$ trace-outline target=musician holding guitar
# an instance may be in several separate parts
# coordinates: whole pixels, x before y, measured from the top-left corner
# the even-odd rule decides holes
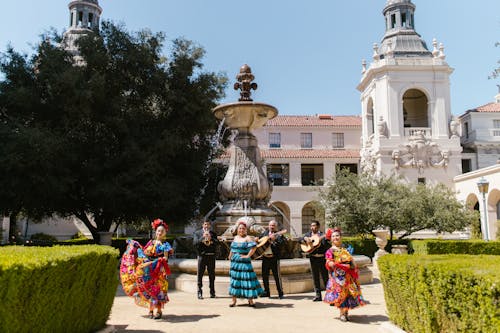
[[[325,238],[325,234],[319,230],[321,224],[316,220],[312,220],[310,227],[310,231],[304,234],[304,236],[300,239],[302,251],[305,252],[310,261],[312,276],[313,277],[314,289],[316,295],[313,301],[317,302],[322,300],[321,291],[320,274],[325,286],[326,286],[329,277],[325,265],[325,253],[330,246],[328,242]]]
[[[281,247],[285,240],[282,234],[286,233],[286,229],[278,232],[278,224],[275,220],[271,220],[268,225],[268,230],[265,231],[260,235],[259,240],[264,241],[267,239],[268,250],[263,253],[262,258],[262,276],[264,287],[264,292],[260,297],[270,297],[269,278],[269,271],[272,271],[278,293],[278,297],[283,300],[284,296],[280,276],[280,253]]]

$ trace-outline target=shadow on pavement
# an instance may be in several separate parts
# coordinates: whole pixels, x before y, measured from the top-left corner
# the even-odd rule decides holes
[[[256,309],[273,308],[293,308],[294,306],[294,304],[288,303],[266,303],[268,302],[264,303],[256,302]]]
[[[368,324],[376,322],[389,321],[388,317],[384,315],[355,315],[349,314],[349,321],[355,323],[364,324]]]
[[[131,333],[164,333],[164,331],[154,330],[127,330],[128,325],[114,325],[114,326],[116,330],[115,332],[118,333],[122,332]]]
[[[207,315],[180,315],[164,314],[162,319],[160,320],[156,320],[161,322],[163,322],[162,321],[174,323],[189,322],[196,322],[205,319],[215,318],[220,316],[219,314]]]

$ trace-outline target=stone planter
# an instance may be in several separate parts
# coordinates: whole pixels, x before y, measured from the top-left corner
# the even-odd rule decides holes
[[[378,229],[372,231],[375,235],[376,237],[375,242],[379,249],[375,252],[373,260],[374,258],[375,262],[379,257],[383,255],[388,254],[384,249],[388,242],[389,232],[388,230],[384,229]]]
[[[408,254],[408,250],[407,245],[401,244],[403,245],[393,245],[391,251],[392,254]]]
[[[112,238],[113,232],[98,232],[99,236],[98,243],[100,245],[107,245],[111,246],[112,242]]]

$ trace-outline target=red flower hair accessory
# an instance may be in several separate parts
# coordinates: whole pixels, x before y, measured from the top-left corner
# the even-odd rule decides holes
[[[153,221],[152,224],[151,223],[153,229],[156,230],[159,226],[163,226],[165,229],[167,233],[169,229],[168,225],[163,221],[164,220],[158,218]]]
[[[326,237],[328,240],[331,239],[332,234],[335,232],[340,233],[338,234],[342,235],[341,229],[339,227],[336,227],[328,229],[326,233]]]

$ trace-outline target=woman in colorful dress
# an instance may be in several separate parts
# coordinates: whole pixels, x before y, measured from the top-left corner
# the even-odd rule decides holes
[[[168,290],[168,275],[170,275],[170,270],[168,264],[168,256],[173,253],[173,249],[170,244],[166,241],[166,235],[168,231],[168,226],[162,219],[157,219],[152,222],[152,227],[155,232],[155,237],[151,240],[143,247],[136,241],[130,239],[126,250],[122,257],[120,271],[120,275],[123,288],[126,294],[134,298],[136,304],[140,306],[149,308],[149,318],[160,319],[162,315],[162,309],[169,300],[167,292]],[[153,313],[156,308],[156,314]]]
[[[245,222],[239,222],[237,226],[237,232],[231,245],[231,250],[229,256],[231,261],[230,266],[230,284],[229,293],[232,297],[232,303],[228,306],[233,307],[236,305],[237,298],[246,298],[250,307],[255,307],[254,299],[264,292],[252,267],[251,258],[255,251],[257,245],[253,238],[247,235],[247,226]]]
[[[325,252],[326,267],[329,272],[329,279],[327,283],[324,301],[339,308],[340,312],[340,320],[344,322],[349,320],[348,315],[349,310],[360,306],[365,305],[358,280],[358,271],[352,258],[353,248],[350,246],[345,247],[342,243],[341,232],[340,228],[336,228],[327,230],[326,237],[331,240],[332,246]]]

